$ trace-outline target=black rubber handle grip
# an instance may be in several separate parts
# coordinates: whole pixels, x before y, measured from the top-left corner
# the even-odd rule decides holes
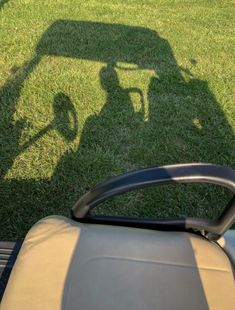
[[[98,185],[80,198],[72,209],[73,218],[85,218],[89,211],[93,208],[109,198],[126,192],[141,188],[157,185],[162,185],[174,183],[207,183],[216,184],[230,189],[235,194],[235,171],[229,168],[209,164],[195,163],[193,164],[182,164],[151,168],[134,171],[115,177]],[[213,221],[202,219],[187,218],[179,220],[186,229],[191,228],[205,231],[220,235],[232,225],[235,220],[235,209],[234,198],[225,211],[217,221]]]

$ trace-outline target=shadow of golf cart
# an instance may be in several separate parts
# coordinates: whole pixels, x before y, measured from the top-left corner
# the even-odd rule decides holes
[[[90,169],[91,161],[90,153],[97,154],[100,149],[109,149],[112,156],[130,158],[142,148],[153,151],[165,146],[168,152],[154,154],[156,162],[163,163],[169,161],[171,151],[175,151],[176,157],[186,161],[195,159],[209,161],[213,154],[202,156],[199,145],[191,144],[191,149],[184,152],[173,143],[179,133],[176,124],[180,124],[202,136],[202,144],[211,144],[212,121],[207,111],[216,112],[228,135],[232,139],[232,131],[205,82],[194,79],[187,81],[181,72],[191,75],[190,71],[179,66],[167,41],[148,28],[80,21],[60,20],[52,24],[42,36],[36,47],[34,56],[27,62],[16,76],[8,80],[1,91],[13,92],[6,106],[10,123],[24,83],[45,56],[59,56],[99,62],[105,64],[100,73],[101,86],[107,95],[107,101],[99,115],[88,119],[83,129],[78,149],[62,156],[51,179],[38,182],[34,180],[3,182],[6,189],[12,188],[25,188],[25,202],[29,191],[35,193],[39,207],[51,204],[60,205],[66,196],[70,204],[78,194],[82,197],[73,205],[70,218],[58,215],[52,215],[42,219],[32,226],[23,242],[0,242],[2,292],[7,284],[2,300],[1,309],[108,309],[232,309],[235,299],[234,273],[235,259],[235,233],[230,229],[235,220],[235,207],[234,196],[217,219],[190,217],[156,217],[147,219],[141,217],[96,215],[92,211],[102,203],[122,194],[147,187],[193,183],[210,183],[229,189],[235,195],[235,170],[212,164],[181,164],[139,169],[117,176],[99,184],[85,194],[75,192],[68,186],[79,181],[79,173],[89,171],[94,183],[99,167]],[[18,144],[23,126],[19,124],[10,129],[11,142],[5,139],[5,150],[9,142],[14,150],[4,157],[1,172],[3,178],[12,166],[15,158],[52,129],[56,129],[66,141],[73,141],[77,135],[78,119],[76,110],[67,94],[59,93],[54,98],[53,109],[55,117],[52,122],[32,137],[23,145]],[[172,104],[164,101],[164,92],[187,95],[187,88],[190,83],[193,95],[197,96],[198,86],[209,103],[201,120],[200,130],[196,128],[191,129],[193,118],[199,114],[196,104],[185,110],[186,101],[182,100],[183,109],[187,115],[181,113],[181,106],[177,104],[178,113],[169,113],[168,124],[161,123],[163,113],[167,113]],[[142,90],[136,87],[125,90],[120,86],[116,70],[153,70],[147,96],[149,113],[148,122],[144,121],[145,100]],[[123,142],[114,146],[113,137],[122,138],[123,129],[130,130],[134,147],[130,151],[122,148]],[[128,96],[130,92],[138,93],[142,108],[137,113],[133,110]],[[137,129],[149,131],[151,146],[136,139]],[[66,179],[63,174],[76,161],[79,166],[79,172],[75,168]],[[111,172],[109,164],[102,175],[105,180]],[[40,194],[53,191],[53,201]],[[11,195],[10,202],[16,205],[20,203]],[[228,152],[232,145],[224,145],[224,151]],[[134,165],[141,166],[143,162],[139,158]],[[167,135],[159,135],[166,128]],[[121,110],[122,119],[116,117]],[[118,171],[115,161],[113,171]],[[106,142],[100,138],[106,134]],[[147,194],[144,200],[148,202]],[[161,124],[160,129],[155,126]]]

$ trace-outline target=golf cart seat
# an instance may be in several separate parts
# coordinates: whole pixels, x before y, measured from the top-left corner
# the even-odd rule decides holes
[[[235,191],[235,170],[212,165],[195,164],[193,165],[178,165],[134,171],[112,179],[97,186],[81,198],[73,208],[71,219],[60,216],[52,216],[42,219],[31,228],[25,239],[11,274],[1,305],[1,310],[22,309],[64,309],[100,310],[113,309],[229,309],[234,309],[235,299],[234,269],[235,231],[224,232],[233,224],[235,217],[235,206],[233,198],[219,219],[215,221],[202,219],[186,218],[148,220],[131,218],[95,216],[90,214],[90,210],[108,198],[118,194],[144,186],[184,182],[205,182],[219,184]]]

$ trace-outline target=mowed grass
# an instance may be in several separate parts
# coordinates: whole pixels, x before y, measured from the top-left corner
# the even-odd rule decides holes
[[[14,239],[23,237],[31,225],[41,218],[51,214],[68,215],[72,206],[80,196],[97,183],[118,174],[137,168],[187,162],[210,162],[235,168],[235,156],[234,49],[235,11],[233,1],[193,1],[119,0],[105,1],[49,0],[45,1],[21,0],[0,1],[0,227],[0,239]],[[102,213],[153,217],[183,215],[216,217],[231,195],[226,191],[210,185],[186,185],[177,187],[152,188],[123,195],[107,203],[96,211]]]

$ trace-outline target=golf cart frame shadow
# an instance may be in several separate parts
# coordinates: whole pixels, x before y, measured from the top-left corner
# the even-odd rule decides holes
[[[32,223],[22,223],[26,228],[36,220],[41,215],[49,214],[50,210],[57,209],[62,213],[86,190],[96,183],[113,175],[112,171],[123,172],[123,168],[115,167],[105,170],[101,176],[94,167],[90,177],[91,182],[84,184],[79,175],[85,175],[89,168],[90,162],[84,160],[91,154],[96,154],[94,147],[108,149],[118,157],[126,153],[119,145],[114,148],[113,137],[124,128],[130,129],[131,142],[136,141],[131,152],[125,160],[133,161],[132,166],[138,168],[146,164],[143,159],[133,159],[132,153],[138,153],[140,149],[148,148],[146,156],[148,165],[163,164],[169,163],[172,159],[171,154],[174,154],[175,162],[186,161],[197,161],[212,162],[215,157],[214,153],[203,153],[201,148],[205,145],[217,145],[217,141],[224,141],[223,149],[218,146],[216,150],[224,153],[232,162],[231,144],[225,142],[224,135],[228,141],[232,141],[234,137],[232,130],[209,88],[207,82],[195,79],[189,70],[178,65],[171,47],[168,41],[158,35],[156,31],[147,28],[116,24],[109,24],[85,21],[57,20],[43,34],[36,47],[34,56],[14,73],[6,82],[0,90],[3,99],[1,103],[1,112],[5,119],[4,123],[8,124],[7,130],[3,124],[0,132],[3,132],[1,150],[2,163],[0,169],[2,179],[1,184],[4,200],[13,206],[14,218],[20,208],[20,201],[12,197],[17,197],[18,193],[25,193],[25,204],[32,219]],[[104,67],[100,71],[100,82],[107,96],[107,100],[98,116],[92,116],[88,118],[83,128],[78,149],[67,153],[61,157],[52,177],[50,180],[9,180],[4,179],[17,157],[51,129],[57,129],[66,141],[70,142],[77,136],[79,120],[74,106],[68,94],[61,92],[55,96],[53,105],[54,119],[51,123],[28,140],[23,146],[19,143],[22,132],[27,124],[25,118],[14,123],[14,114],[24,83],[37,68],[44,56],[55,56],[81,59],[103,63]],[[147,122],[143,121],[143,107],[140,114],[134,113],[129,94],[133,91],[139,94],[143,106],[144,97],[142,90],[135,87],[125,90],[120,87],[116,70],[153,70],[153,75],[150,80],[147,96],[147,102],[149,113],[149,118]],[[143,142],[137,140],[136,133],[141,134],[142,128],[149,133],[149,143],[146,147]],[[197,96],[204,96],[206,104],[203,115],[198,113],[202,106],[197,107]],[[172,125],[173,118],[180,127],[185,125],[185,136],[179,138],[178,128]],[[68,179],[64,178],[64,171],[71,171],[71,163],[75,163],[79,167],[69,175]],[[200,129],[191,126],[193,118],[201,119]],[[124,115],[123,119],[119,124],[115,122],[117,110]],[[182,140],[186,140],[192,135],[189,149],[185,149]],[[193,138],[201,135],[201,145],[193,144]],[[106,138],[103,146],[100,137],[105,136],[107,131],[111,133]],[[36,210],[31,200],[32,195],[38,202]],[[217,116],[217,124],[211,116],[215,112]],[[133,120],[133,128],[129,128],[129,119]],[[169,96],[169,103],[164,99],[166,92]],[[196,98],[190,101],[185,100],[181,101],[181,98]],[[223,125],[223,134],[216,129]],[[117,101],[114,97],[118,95],[122,100]],[[61,201],[66,201],[66,205],[60,206]],[[69,184],[74,184],[78,184],[72,189]],[[190,80],[185,79],[185,71]],[[160,153],[160,149],[168,151]],[[97,133],[90,137],[92,132]],[[108,159],[101,158],[104,162]],[[58,190],[63,186],[63,191]],[[120,154],[115,153],[119,149]]]

